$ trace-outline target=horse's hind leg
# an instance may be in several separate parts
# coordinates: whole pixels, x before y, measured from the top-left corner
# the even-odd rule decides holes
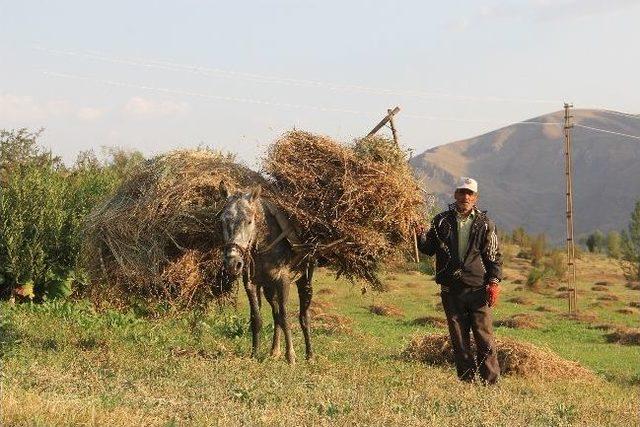
[[[312,279],[314,267],[314,263],[309,263],[306,270],[300,278],[296,282],[298,290],[299,300],[300,305],[299,318],[300,325],[304,336],[306,351],[306,358],[310,359],[313,355],[310,336],[310,318],[308,310],[312,301],[312,296],[313,292],[312,287]]]
[[[272,357],[277,357],[280,353],[280,335],[281,329],[279,323],[279,305],[276,296],[275,287],[264,287],[263,290],[266,298],[271,307],[272,311],[274,325],[273,326],[274,329],[272,342],[271,353],[270,353]]]
[[[252,333],[252,357],[257,357],[259,345],[259,335],[262,324],[258,302],[256,288],[255,284],[248,280],[244,280],[244,284],[250,307],[250,317]]]
[[[279,314],[278,318],[280,327],[281,327],[285,337],[286,350],[285,354],[287,361],[291,364],[295,363],[295,354],[292,342],[291,332],[287,316],[287,312],[286,303],[288,298],[289,286],[288,279],[280,277],[274,280],[274,282],[276,289],[276,297],[278,302]]]

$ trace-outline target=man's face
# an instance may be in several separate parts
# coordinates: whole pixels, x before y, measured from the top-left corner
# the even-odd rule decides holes
[[[466,189],[457,189],[454,194],[458,211],[465,213],[469,212],[476,203],[478,198],[478,194],[470,190]]]

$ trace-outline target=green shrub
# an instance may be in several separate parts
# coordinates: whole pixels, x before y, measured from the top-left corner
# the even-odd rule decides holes
[[[37,145],[38,132],[32,133],[23,129],[16,131],[0,131],[0,296],[7,298],[15,288],[26,285],[33,288],[36,299],[51,298],[69,295],[73,282],[83,282],[82,274],[76,271],[81,241],[80,231],[83,219],[93,206],[108,192],[112,190],[118,181],[118,176],[111,168],[102,166],[92,154],[84,153],[72,168],[66,167],[61,160]]]
[[[568,268],[565,255],[562,251],[554,250],[545,262],[545,268],[559,279],[563,278]]]
[[[528,275],[526,282],[526,285],[531,288],[537,288],[543,280],[549,277],[550,273],[549,270],[541,268],[533,268]]]

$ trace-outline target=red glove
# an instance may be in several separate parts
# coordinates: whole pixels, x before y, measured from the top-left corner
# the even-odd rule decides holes
[[[489,307],[493,307],[494,306],[498,303],[500,291],[501,291],[499,284],[495,282],[490,282],[487,286],[486,290],[487,294],[487,303]]]

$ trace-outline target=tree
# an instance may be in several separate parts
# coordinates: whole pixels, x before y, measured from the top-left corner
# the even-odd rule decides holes
[[[512,235],[512,240],[513,242],[521,247],[525,247],[528,246],[530,239],[526,232],[522,226],[519,227],[513,230]]]
[[[588,250],[593,253],[597,253],[601,252],[604,247],[605,243],[605,236],[601,231],[596,229],[593,233],[588,236],[586,243]]]
[[[607,236],[607,252],[608,256],[615,259],[619,259],[621,255],[621,234],[615,231],[610,231]]]
[[[640,280],[640,200],[638,200],[635,205],[634,211],[632,212],[630,221],[627,230],[622,233],[622,250],[623,268],[625,272],[625,276],[630,280]]]
[[[540,265],[541,262],[546,250],[546,237],[545,233],[541,233],[536,236],[531,242],[531,261],[532,265],[536,266]]]

